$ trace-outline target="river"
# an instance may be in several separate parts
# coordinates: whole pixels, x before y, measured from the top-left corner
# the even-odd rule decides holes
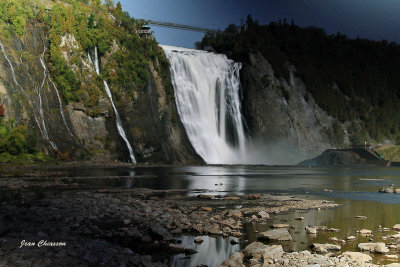
[[[305,198],[332,200],[343,205],[338,208],[328,210],[300,212],[287,215],[271,216],[271,220],[263,224],[245,224],[245,237],[239,240],[239,245],[230,245],[231,238],[226,239],[210,237],[202,237],[204,242],[198,245],[193,242],[195,236],[180,236],[183,245],[194,249],[199,252],[189,258],[179,254],[171,259],[171,266],[197,266],[198,264],[217,265],[227,258],[232,253],[239,250],[249,243],[256,240],[257,232],[268,230],[270,225],[274,223],[286,223],[292,226],[289,231],[293,237],[293,241],[281,242],[286,251],[299,251],[307,249],[313,242],[324,243],[331,237],[343,239],[350,235],[356,236],[356,240],[345,244],[342,250],[356,250],[357,243],[368,242],[368,238],[359,235],[356,231],[364,228],[374,231],[374,242],[382,241],[382,236],[390,234],[377,232],[378,226],[391,228],[395,224],[400,223],[400,194],[388,194],[378,193],[379,188],[390,185],[400,186],[400,168],[370,167],[336,167],[326,168],[315,167],[311,168],[287,166],[224,166],[170,166],[150,167],[74,168],[61,171],[60,177],[41,178],[25,178],[40,181],[46,181],[56,179],[66,183],[77,183],[84,187],[93,188],[105,188],[109,187],[128,188],[177,189],[191,189],[192,194],[196,194],[196,189],[205,190],[207,194],[224,195],[238,195],[252,193],[267,193],[290,194]],[[307,235],[303,228],[309,225],[323,225],[332,228],[340,229],[340,232],[327,232],[316,235]],[[366,220],[356,219],[356,215],[367,216]],[[294,217],[304,217],[304,220],[295,220]],[[381,260],[375,257],[375,261]]]

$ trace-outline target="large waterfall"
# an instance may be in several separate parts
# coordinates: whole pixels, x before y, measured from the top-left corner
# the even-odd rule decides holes
[[[136,160],[133,153],[133,150],[128,140],[123,127],[122,124],[118,111],[113,101],[113,99],[110,88],[105,80],[103,80],[106,92],[109,98],[113,108],[116,118],[116,124],[119,135],[121,136],[125,143],[128,149],[130,157],[132,163],[136,163]],[[94,52],[94,63],[91,59],[90,54],[88,54],[88,57],[94,66],[96,74],[100,75],[99,61],[98,57],[97,48],[95,45]]]
[[[248,164],[246,148],[247,141],[245,135],[241,112],[239,91],[240,83],[239,72],[241,64],[228,59],[225,55],[216,54],[203,51],[163,45],[164,51],[171,64],[171,72],[178,111],[188,136],[196,152],[209,164]]]

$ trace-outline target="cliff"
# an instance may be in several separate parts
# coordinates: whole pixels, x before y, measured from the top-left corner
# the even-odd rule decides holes
[[[0,65],[0,100],[5,108],[4,117],[0,123],[4,124],[14,120],[16,125],[24,125],[29,128],[22,139],[27,140],[29,136],[34,138],[29,147],[33,152],[41,152],[64,160],[121,161],[130,161],[127,147],[117,127],[111,100],[107,95],[105,88],[105,81],[109,85],[116,108],[119,112],[124,130],[138,162],[161,163],[201,163],[202,161],[195,153],[178,118],[170,77],[168,61],[154,39],[140,37],[134,29],[140,28],[141,22],[133,20],[125,13],[113,7],[97,4],[88,5],[78,1],[71,4],[65,2],[35,1],[20,0],[14,4],[28,6],[20,12],[28,12],[21,31],[13,21],[13,16],[19,15],[11,12],[8,17],[0,19],[1,42]],[[0,4],[0,9],[9,11],[8,6],[13,5],[12,1],[5,1]],[[100,76],[96,74],[95,64],[98,59]]]

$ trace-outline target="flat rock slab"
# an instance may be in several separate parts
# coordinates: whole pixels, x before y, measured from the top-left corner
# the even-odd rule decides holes
[[[371,262],[372,261],[372,257],[366,254],[359,252],[353,252],[347,251],[342,254],[342,256],[347,257],[358,262],[363,263]]]
[[[358,248],[362,251],[368,251],[378,253],[383,253],[381,254],[388,253],[389,251],[389,250],[383,242],[379,242],[377,243],[362,243],[358,244]]]
[[[284,241],[288,241],[292,240],[292,237],[286,228],[278,228],[280,229],[275,229],[266,231],[258,234],[257,237],[259,239],[267,240]]]
[[[315,251],[319,253],[326,253],[331,250],[341,250],[341,246],[327,243],[325,244],[313,243],[311,246],[311,248]]]

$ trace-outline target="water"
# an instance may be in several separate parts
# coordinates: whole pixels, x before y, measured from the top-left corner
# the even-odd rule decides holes
[[[238,245],[230,245],[230,238],[224,239],[220,237],[202,237],[204,242],[198,245],[193,242],[195,236],[182,236],[177,238],[181,240],[184,247],[195,249],[198,253],[189,257],[182,255],[177,255],[171,258],[171,266],[196,266],[201,263],[214,266],[223,261],[233,252],[237,251],[256,239],[257,232],[269,230],[272,223],[287,223],[295,228],[288,230],[293,237],[293,241],[281,242],[285,251],[299,251],[307,249],[314,242],[321,243],[332,242],[328,239],[333,236],[343,240],[349,235],[355,235],[357,240],[344,244],[342,251],[350,250],[356,251],[356,244],[363,242],[368,242],[368,238],[358,235],[355,231],[365,228],[374,231],[374,242],[382,241],[382,235],[392,234],[395,232],[383,233],[376,232],[378,225],[390,228],[394,225],[400,223],[400,194],[386,194],[378,193],[379,188],[390,185],[400,186],[400,168],[370,167],[337,167],[333,168],[319,167],[314,168],[279,166],[273,167],[259,166],[161,166],[159,167],[116,167],[104,168],[88,167],[53,169],[57,176],[51,175],[44,177],[25,179],[32,179],[38,182],[45,182],[51,180],[69,184],[78,183],[81,188],[122,188],[183,189],[193,190],[186,193],[193,196],[199,193],[194,190],[204,190],[205,194],[226,195],[238,195],[252,193],[287,193],[304,198],[332,200],[343,205],[337,208],[326,210],[299,211],[288,215],[271,215],[271,219],[265,223],[245,224],[244,231],[245,235]],[[309,225],[323,225],[342,230],[338,233],[327,232],[316,235],[307,235],[303,228]],[[368,216],[366,220],[355,219],[356,215]],[[304,217],[303,221],[293,220],[299,216]],[[373,255],[376,261],[382,261],[378,256]],[[333,190],[325,193],[324,189]],[[60,190],[66,187],[60,186]]]
[[[116,118],[116,124],[119,135],[121,136],[125,143],[129,152],[129,155],[132,163],[136,164],[136,160],[133,153],[133,150],[126,136],[119,114],[115,105],[114,104],[111,92],[109,87],[105,80],[103,80],[106,92],[111,102]],[[99,63],[98,59],[97,48],[95,45],[94,52],[95,61],[91,63],[94,64],[95,70],[98,75],[100,75]],[[91,62],[90,54],[88,54],[89,59]]]
[[[47,131],[43,113],[42,104],[41,93],[41,89],[43,88],[46,77],[46,71],[44,71],[44,76],[43,81],[40,88],[39,89],[36,85],[35,87],[35,91],[38,97],[39,101],[39,112],[42,124],[41,122],[40,124],[35,113],[35,108],[29,96],[29,95],[17,81],[14,68],[6,53],[5,49],[1,41],[0,42],[0,48],[4,56],[10,67],[11,72],[13,80],[15,84],[21,91],[24,94],[33,110],[33,115],[36,122],[41,133],[43,138],[48,141],[54,150],[58,150],[56,144],[52,141],[50,139]],[[41,56],[41,60],[43,60],[43,55],[44,57],[45,49],[43,53]]]
[[[45,50],[40,58],[40,61],[44,71],[44,76],[45,78],[47,74],[47,76],[53,86],[54,89],[56,93],[59,104],[60,113],[63,121],[64,125],[71,136],[73,136],[73,135],[67,124],[63,110],[62,102],[60,96],[60,95],[56,86],[52,80],[50,76],[50,74],[47,69],[44,60],[44,54],[46,50],[45,48]],[[43,81],[44,83],[44,80]]]
[[[163,45],[164,51],[171,64],[171,75],[179,114],[192,145],[198,154],[209,164],[235,164],[248,163],[246,150],[247,144],[241,112],[239,92],[240,84],[239,71],[242,65],[229,60],[226,56],[203,51]]]

